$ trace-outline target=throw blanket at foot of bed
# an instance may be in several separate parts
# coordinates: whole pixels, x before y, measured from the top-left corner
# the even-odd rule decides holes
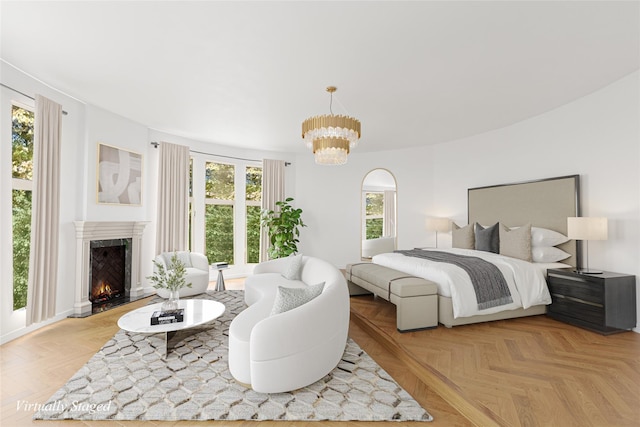
[[[449,263],[457,266],[463,269],[469,276],[475,292],[479,310],[508,304],[513,302],[509,288],[501,271],[494,265],[480,258],[429,250],[396,250],[395,252],[407,256],[426,259],[432,261]]]

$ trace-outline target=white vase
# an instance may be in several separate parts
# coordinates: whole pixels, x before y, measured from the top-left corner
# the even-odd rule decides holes
[[[169,293],[169,298],[162,303],[162,311],[177,310],[179,307],[179,290],[170,290]]]

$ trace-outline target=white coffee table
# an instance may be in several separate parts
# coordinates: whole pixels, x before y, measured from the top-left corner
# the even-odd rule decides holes
[[[147,334],[165,333],[165,356],[170,348],[170,339],[174,336],[177,331],[185,330],[214,320],[219,317],[225,312],[225,305],[216,301],[200,299],[181,299],[179,302],[179,308],[184,308],[184,321],[159,325],[151,325],[150,320],[153,313],[161,310],[162,303],[153,304],[142,307],[127,313],[120,317],[118,321],[118,326],[122,329],[131,332]]]

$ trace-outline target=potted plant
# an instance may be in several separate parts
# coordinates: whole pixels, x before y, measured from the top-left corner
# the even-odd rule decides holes
[[[169,263],[166,268],[163,263],[153,260],[154,266],[154,275],[146,277],[153,283],[153,287],[157,289],[167,289],[169,292],[169,298],[163,303],[162,308],[165,311],[174,310],[178,309],[179,293],[180,289],[184,287],[191,287],[191,283],[187,283],[185,279],[186,269],[185,264],[178,259],[177,253],[174,252]]]
[[[268,249],[268,255],[270,259],[282,258],[297,253],[297,244],[300,241],[296,238],[300,236],[299,227],[304,227],[305,225],[301,219],[302,209],[294,209],[290,204],[294,198],[287,198],[283,201],[275,202],[277,211],[264,209],[261,214],[261,226],[267,229],[270,245]]]

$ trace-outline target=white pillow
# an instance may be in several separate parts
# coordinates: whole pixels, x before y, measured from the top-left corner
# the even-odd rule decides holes
[[[323,282],[316,285],[308,286],[304,288],[290,288],[279,286],[277,292],[273,307],[272,308],[271,315],[282,313],[298,307],[312,300],[321,294],[323,290],[325,282]]]
[[[542,247],[538,246],[532,248],[532,258],[533,262],[544,263],[548,263],[561,261],[570,257],[570,254],[558,248],[550,246]]]
[[[281,275],[285,278],[289,280],[301,280],[302,260],[302,254],[296,255],[292,254],[287,258],[290,258],[288,265],[282,273]]]
[[[570,240],[568,237],[558,232],[549,229],[537,227],[531,227],[531,245],[534,247],[550,247],[558,245],[566,242]]]
[[[179,261],[180,261],[184,264],[185,268],[191,268],[192,266],[190,252],[188,251],[178,251],[177,253],[177,257]]]
[[[181,261],[185,268],[192,267],[190,255],[190,251],[178,251],[174,252],[163,252],[162,255],[167,269],[170,269],[171,267],[173,256],[176,255],[178,261]]]

